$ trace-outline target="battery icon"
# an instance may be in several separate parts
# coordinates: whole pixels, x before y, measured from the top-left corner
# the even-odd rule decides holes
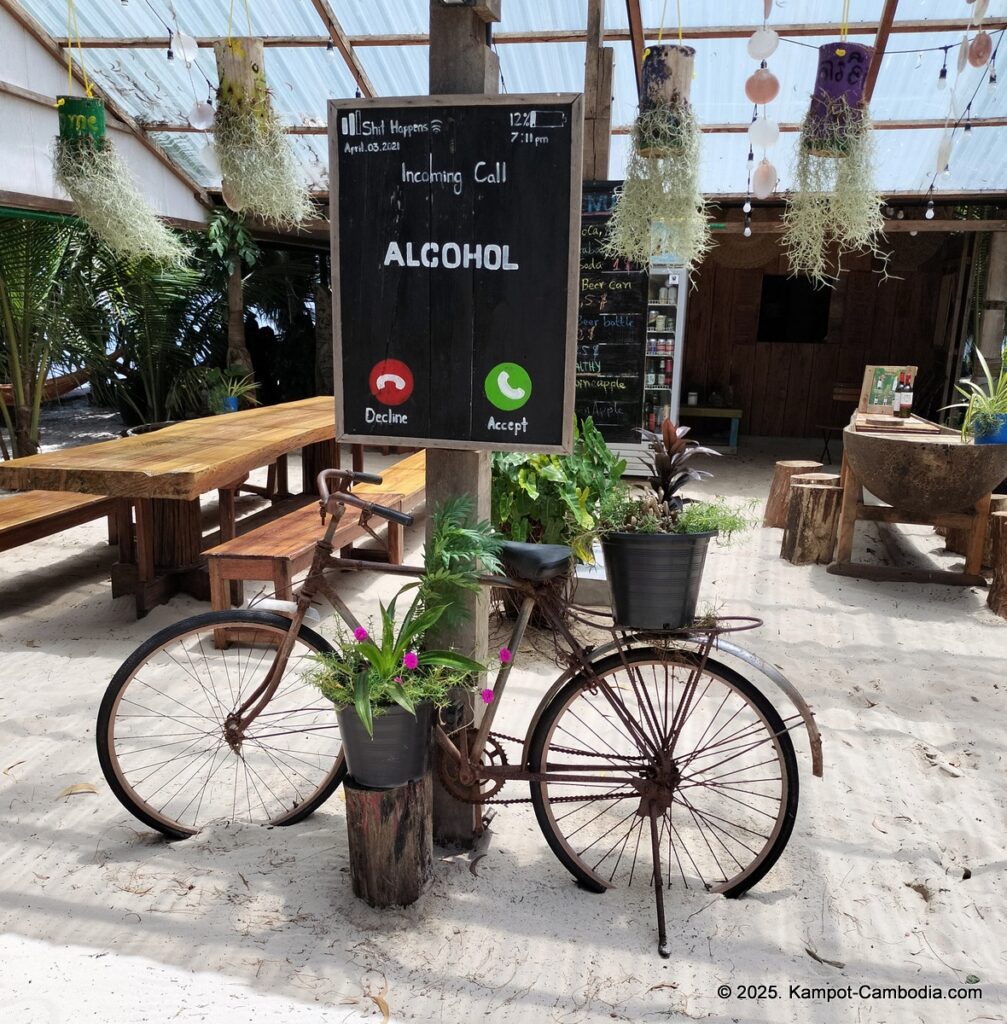
[[[530,122],[529,127],[536,128],[560,128],[565,126],[567,122],[566,112],[558,110],[532,110],[530,113]]]
[[[360,134],[361,114],[358,110],[346,115],[341,118],[341,133],[345,136],[351,136]]]

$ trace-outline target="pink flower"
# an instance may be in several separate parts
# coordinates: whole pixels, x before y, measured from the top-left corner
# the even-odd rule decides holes
[[[358,642],[362,642],[368,640],[368,632],[363,626],[359,626],[353,631],[354,639]]]
[[[401,676],[396,676],[395,678],[394,676],[394,681],[400,685],[403,685],[403,680]]]
[[[494,698],[494,691],[488,688],[481,691],[481,698],[485,704],[489,704],[493,702]]]
[[[406,669],[416,669],[418,665],[418,655],[413,651],[407,651],[403,657],[403,664]]]
[[[512,651],[505,647],[500,649],[499,654],[499,658],[502,663],[506,664],[511,662],[513,657]]]

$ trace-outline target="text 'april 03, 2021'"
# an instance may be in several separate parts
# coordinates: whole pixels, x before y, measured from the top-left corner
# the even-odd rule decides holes
[[[341,439],[362,441],[373,438],[442,447],[559,450],[569,446],[573,409],[580,188],[581,102],[578,96],[551,95],[513,97],[417,97],[412,99],[332,101],[329,120],[334,278],[337,425]]]

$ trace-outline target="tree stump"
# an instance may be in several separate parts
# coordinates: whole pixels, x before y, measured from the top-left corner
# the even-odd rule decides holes
[[[966,555],[971,530],[951,527],[937,527],[936,531],[945,537],[945,551],[962,555]],[[983,566],[995,566],[993,547],[993,523],[992,518],[988,526],[982,561]],[[991,513],[999,511],[1007,511],[1007,495],[997,494],[992,496],[990,508]]]
[[[997,615],[1007,619],[1007,511],[1002,510],[992,513],[990,517],[990,531],[992,538],[992,555],[993,577],[987,600],[988,607]]]
[[[791,488],[789,505],[781,549],[781,556],[793,564],[826,564],[832,561],[843,491],[837,485],[813,483],[794,483]]]
[[[800,473],[792,476],[790,482],[792,488],[794,484],[801,483],[809,483],[837,487],[841,486],[841,482],[839,474],[824,472],[819,473]]]
[[[410,905],[418,899],[432,879],[432,779],[429,773],[421,779],[390,790],[377,790],[360,787],[348,777],[344,783],[352,887],[355,895],[376,908]]]
[[[776,462],[774,475],[766,506],[763,523],[764,527],[784,528],[786,524],[791,478],[797,474],[808,473],[821,468],[822,462],[793,460]]]

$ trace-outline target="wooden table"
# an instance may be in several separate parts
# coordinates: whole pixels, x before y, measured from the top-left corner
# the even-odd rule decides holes
[[[738,449],[740,421],[744,411],[736,408],[691,406],[686,404],[681,406],[679,412],[679,422],[692,418],[730,419],[729,437],[727,446],[720,449],[729,454],[737,454]]]
[[[314,492],[314,476],[323,468],[338,465],[333,398],[325,396],[184,422],[150,433],[60,450],[0,463],[0,487],[101,494],[119,499],[120,560],[112,569],[113,596],[134,593],[138,617],[179,591],[209,600],[209,586],[202,551],[204,546],[199,497],[212,490],[221,491],[221,540],[233,535],[233,486],[254,468],[280,463],[279,493],[286,492],[285,455],[294,449],[303,448],[303,491]]]

